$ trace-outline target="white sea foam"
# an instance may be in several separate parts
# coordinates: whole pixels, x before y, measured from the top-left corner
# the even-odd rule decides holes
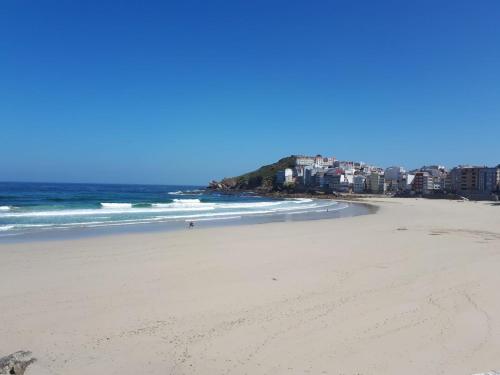
[[[178,209],[187,208],[185,209],[194,208],[201,208],[199,209],[208,208],[214,208],[215,206],[214,204],[210,203],[203,203],[198,200],[176,200],[172,203],[155,203],[151,204],[152,208],[161,208]]]
[[[196,216],[198,212],[214,211],[212,215],[230,215],[249,214],[272,213],[284,213],[292,211],[300,211],[328,209],[343,207],[335,202],[329,201],[303,201],[300,203],[294,200],[262,202],[238,202],[232,203],[202,202],[198,199],[176,199],[171,203],[154,203],[149,207],[135,207],[130,203],[101,203],[102,208],[96,209],[78,209],[35,211],[17,211],[5,212],[1,214],[1,218],[14,217],[34,217],[32,218],[55,217],[88,216],[97,216],[93,219],[113,218],[120,219],[117,215],[124,214],[130,215],[134,214],[152,214],[154,215],[163,214],[172,219],[181,217],[174,215],[178,212],[181,216],[183,212],[192,215],[188,217]],[[137,217],[133,220],[144,219],[144,218]]]
[[[9,206],[0,206],[0,211],[10,211],[11,209],[11,207]]]
[[[199,196],[203,195],[203,193],[195,190],[191,191],[187,190],[189,191],[184,191],[168,192],[167,194],[175,196]]]
[[[260,214],[270,214],[274,211],[266,210],[261,210],[259,211],[233,211],[229,212],[207,213],[202,213],[182,215],[168,216],[163,216],[157,217],[163,219],[166,221],[188,218],[209,217],[216,217],[232,215],[246,215],[248,216]]]
[[[340,210],[348,207],[348,205],[326,200],[299,201],[293,200],[262,202],[209,203],[202,202],[198,199],[178,199],[171,203],[155,203],[148,207],[132,207],[128,204],[122,208],[113,208],[117,205],[106,208],[92,209],[62,210],[29,212],[6,212],[1,214],[2,218],[9,217],[30,217],[42,219],[61,216],[88,217],[89,220],[77,222],[70,219],[67,223],[56,222],[40,224],[25,224],[19,223],[0,226],[0,230],[4,233],[8,233],[13,229],[24,229],[42,227],[39,229],[50,229],[54,228],[67,229],[74,227],[98,227],[128,225],[158,222],[177,222],[182,220],[195,221],[228,220],[261,215],[265,216],[278,214],[291,215],[307,212],[323,212],[327,209],[333,211]],[[130,214],[145,214],[146,216],[131,217]]]
[[[49,227],[54,226],[51,224],[16,224],[12,225],[6,225],[0,226],[0,231],[6,231],[18,228],[21,229],[25,228],[44,227]]]
[[[295,198],[293,201],[297,203],[308,203],[313,202],[313,199],[307,198]]]
[[[165,208],[172,207],[172,203],[153,203],[151,206],[154,208]]]
[[[200,199],[174,199],[172,200],[176,203],[201,203]]]
[[[115,208],[119,209],[128,208],[132,208],[132,203],[100,203],[100,205],[104,208]]]
[[[304,213],[306,210],[303,209],[303,207],[288,207],[279,210],[274,209],[247,211],[236,211],[218,212],[210,213],[190,214],[186,215],[166,216],[160,217],[167,220],[187,218],[208,217],[234,216],[235,215],[246,216],[274,214],[280,213],[284,213],[288,214],[293,212],[291,211],[296,211],[293,213]],[[335,210],[340,210],[348,207],[347,205],[333,209]]]
[[[185,208],[214,209],[250,209],[268,207],[278,206],[288,203],[284,201],[262,202],[251,202],[247,203],[243,202],[237,203],[229,203],[207,202],[202,202],[198,199],[174,199],[172,203],[156,203],[152,204],[152,208]]]
[[[118,207],[112,207],[96,209],[85,209],[63,210],[40,211],[28,212],[11,212],[0,215],[2,218],[11,217],[54,217],[77,216],[102,215],[133,214],[162,213],[185,211],[200,211],[213,210],[215,209],[214,205],[201,203],[199,204],[179,204],[172,203],[168,204],[163,204],[166,206],[150,207],[127,208],[130,206]]]
[[[174,198],[173,203],[171,203],[169,207],[176,208],[199,208],[212,209],[216,207],[218,205],[215,203],[210,203],[202,202],[198,199],[175,199]]]
[[[168,192],[169,195],[182,195],[183,193],[183,191],[177,191],[173,192]]]
[[[36,227],[49,227],[55,225],[53,224],[15,224],[14,226],[19,228]]]

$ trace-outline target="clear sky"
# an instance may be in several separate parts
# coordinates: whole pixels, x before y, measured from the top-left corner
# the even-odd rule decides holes
[[[27,181],[168,183],[205,184],[208,180],[241,173],[295,153],[333,155],[341,159],[359,160],[383,166],[402,165],[410,168],[433,162],[451,166],[461,163],[492,164],[500,163],[500,0],[342,1],[202,0],[198,1],[4,0],[0,2],[0,180]]]

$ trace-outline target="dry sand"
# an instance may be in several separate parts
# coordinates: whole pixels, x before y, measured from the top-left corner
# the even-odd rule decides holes
[[[406,199],[381,199],[374,202],[381,207],[377,214],[343,219],[269,224],[163,233],[134,234],[61,241],[0,245],[0,356],[22,349],[31,350],[39,362],[27,374],[238,374],[470,374],[500,368],[500,207],[484,203]]]

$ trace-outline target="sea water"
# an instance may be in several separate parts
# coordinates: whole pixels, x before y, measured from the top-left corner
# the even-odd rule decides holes
[[[333,213],[348,208],[348,204],[329,200],[297,199],[272,199],[250,193],[232,194],[223,194],[206,190],[197,186],[146,185],[88,184],[42,183],[5,183],[0,183],[0,237],[47,231],[58,229],[85,228],[96,228],[158,223],[170,224],[170,227],[184,227],[188,221],[202,225],[218,223],[224,221],[238,223],[260,222],[292,220],[296,214],[303,219],[317,218],[317,214]]]

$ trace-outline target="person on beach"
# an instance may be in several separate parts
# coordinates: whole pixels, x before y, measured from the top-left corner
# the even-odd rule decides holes
[[[192,221],[190,222],[189,223],[189,229],[194,228],[194,222]]]

